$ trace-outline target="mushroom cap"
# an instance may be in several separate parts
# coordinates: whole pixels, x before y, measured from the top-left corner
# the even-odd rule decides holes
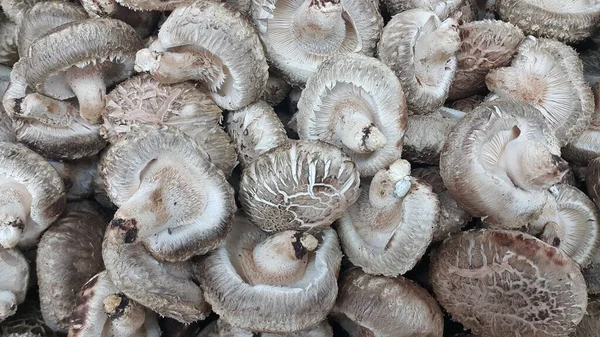
[[[491,69],[509,66],[512,59],[519,45],[525,37],[522,31],[515,25],[497,20],[484,20],[465,23],[459,27],[461,42],[460,48],[456,55],[457,61],[457,67],[448,96],[449,101],[464,98],[477,94],[486,93],[485,77]]]
[[[407,105],[401,84],[391,70],[377,59],[359,54],[341,54],[324,61],[313,76],[309,79],[298,103],[298,112],[296,116],[298,132],[301,139],[317,139],[331,143],[343,149],[355,163],[362,176],[372,176],[380,169],[388,166],[401,157],[404,133],[406,129],[407,113]],[[348,111],[352,111],[367,117],[385,138],[385,145],[377,150],[365,153],[358,153],[351,150],[341,141],[336,128],[342,122],[349,123]]]
[[[5,15],[1,10],[0,13],[0,64],[8,65],[9,66],[15,63],[19,58],[18,51],[17,34],[18,26],[13,22],[8,20]]]
[[[440,156],[440,172],[446,187],[459,204],[468,212],[476,217],[484,217],[484,223],[505,228],[519,228],[523,226],[545,224],[543,214],[551,214],[556,205],[553,196],[545,189],[559,182],[569,165],[559,157],[560,150],[556,139],[538,111],[530,105],[502,100],[496,100],[481,105],[461,119],[450,133]],[[530,165],[525,162],[534,157],[540,158]],[[505,147],[512,142],[514,146],[511,151]],[[506,152],[506,156],[517,156],[512,159],[502,159]],[[522,145],[525,149],[517,152]],[[508,164],[501,163],[508,160]]]
[[[243,171],[240,186],[239,198],[245,213],[251,222],[265,231],[274,232],[293,229],[318,231],[329,226],[343,214],[347,208],[358,199],[360,178],[356,165],[339,149],[332,145],[319,141],[297,141],[292,140],[262,154]]]
[[[227,175],[230,175],[236,163],[237,156],[232,141],[219,125],[222,118],[221,109],[215,104],[206,91],[189,82],[168,85],[162,84],[155,80],[148,74],[142,74],[133,77],[121,83],[108,94],[106,108],[103,113],[104,123],[103,131],[111,142],[115,142],[130,130],[132,126],[145,124],[158,125],[171,125],[177,127],[186,134],[192,137],[210,156],[213,163]]]
[[[412,281],[401,276],[393,278],[369,275],[357,268],[353,268],[341,273],[339,283],[339,295],[333,313],[335,318],[339,320],[344,328],[359,329],[358,336],[363,336],[399,337],[422,336],[441,337],[443,333],[444,323],[443,315],[434,298],[425,290]]]
[[[335,231],[331,229],[325,229],[320,238],[318,248],[309,255],[305,271],[301,279],[289,285],[250,284],[241,257],[244,250],[253,250],[256,245],[265,240],[269,235],[251,224],[241,216],[236,218],[235,230],[228,236],[225,244],[202,258],[198,266],[197,275],[205,292],[206,301],[210,303],[214,312],[233,326],[254,332],[285,333],[307,329],[323,321],[335,303],[338,288],[337,280],[342,254]]]
[[[588,127],[594,108],[594,99],[590,88],[583,76],[583,68],[582,63],[574,49],[558,41],[543,38],[539,39],[529,37],[519,46],[517,55],[513,59],[510,67],[501,68],[490,71],[486,77],[486,83],[489,89],[499,96],[529,103],[537,108],[555,132],[561,146],[565,145],[578,137]]]
[[[23,17],[29,9],[30,9],[37,3],[42,2],[48,0],[0,0],[0,5],[5,15],[13,22],[20,24]]]
[[[268,65],[258,36],[253,26],[240,14],[231,10],[228,6],[208,1],[197,1],[189,6],[180,7],[173,11],[162,25],[158,34],[158,38],[149,48],[150,52],[181,51],[206,54],[221,68],[225,75],[224,82],[219,90],[211,92],[212,98],[221,108],[229,110],[239,109],[259,99],[265,88],[268,78]]]
[[[198,334],[194,337],[253,337],[257,336],[264,337],[333,337],[333,331],[326,319],[314,327],[306,330],[281,334],[265,333],[256,333],[232,326],[222,319],[212,322],[208,325]]]
[[[565,254],[553,247],[527,234],[514,231],[474,230],[459,233],[444,241],[439,251],[432,257],[430,275],[437,300],[451,314],[452,318],[472,330],[475,335],[492,337],[501,336],[564,336],[573,331],[584,315],[587,303],[586,286],[578,265]]]
[[[263,153],[284,143],[288,140],[285,129],[272,107],[264,101],[258,101],[246,107],[228,114],[225,122],[228,133],[236,145],[236,150],[238,154],[238,158],[242,166],[246,167],[252,163],[257,157]]]
[[[2,271],[0,274],[0,290],[11,292],[15,297],[16,303],[13,303],[14,307],[10,308],[0,308],[0,322],[8,317],[3,315],[7,314],[10,315],[15,313],[17,305],[24,302],[29,284],[29,262],[18,249],[5,249],[0,247],[0,270]]]
[[[7,182],[15,182],[26,189],[31,199],[31,205],[27,222],[19,244],[23,248],[33,246],[41,233],[45,229],[58,218],[65,208],[66,200],[63,182],[54,168],[42,157],[19,143],[10,143],[2,142],[0,146],[0,174]]]
[[[409,115],[406,131],[404,138],[404,144],[402,156],[411,162],[435,165],[439,164],[439,158],[447,138],[451,131],[460,119],[444,113],[440,110],[432,113],[423,115]]]
[[[470,22],[475,19],[477,6],[475,0],[393,0],[381,0],[390,15],[392,16],[401,12],[417,8],[421,8],[433,11],[442,20],[458,15],[463,22]]]
[[[546,37],[566,42],[576,42],[591,36],[595,33],[600,22],[600,4],[594,0],[579,0],[566,2],[559,0],[496,0],[495,4],[497,12],[503,20],[511,22],[520,27],[525,33],[541,37]]]
[[[27,71],[25,75],[28,85],[40,93],[56,99],[66,99],[76,96],[67,82],[63,73],[72,67],[84,68],[92,65],[103,64],[103,82],[108,86],[129,77],[133,70],[135,52],[142,47],[141,39],[131,26],[119,20],[107,18],[97,18],[67,23],[55,28],[37,39],[31,44],[24,60]],[[83,37],[78,43],[73,43],[73,37]]]
[[[99,213],[93,203],[86,202],[68,204],[63,214],[43,235],[38,246],[36,264],[42,314],[47,325],[55,331],[68,332],[71,314],[74,308],[77,293],[73,290],[82,287],[90,278],[104,269],[101,252],[103,236],[107,222]]]
[[[355,0],[321,1],[315,3],[324,5],[315,5],[317,13],[308,12],[307,1],[301,0],[255,0],[252,5],[252,17],[263,44],[271,65],[278,69],[289,83],[296,85],[303,85],[325,59],[341,53],[358,53],[372,56],[375,52],[377,42],[380,37],[383,26],[383,19],[379,11],[377,0]],[[320,23],[313,27],[303,21],[297,21],[296,18],[308,15]],[[339,41],[337,48],[329,45],[331,38],[331,34],[335,34]],[[342,23],[325,29],[321,20]],[[341,10],[340,16],[334,16],[336,8]],[[319,47],[324,49],[319,53],[311,49]],[[302,38],[308,41],[297,41]],[[307,24],[306,28],[301,26]]]
[[[168,126],[155,127],[147,126],[139,126],[131,130],[118,142],[111,146],[99,165],[107,192],[114,204],[120,207],[134,197],[144,182],[154,184],[155,175],[143,175],[147,171],[152,171],[153,163],[155,168],[166,167],[159,175],[166,180],[172,180],[168,186],[164,186],[164,180],[160,181],[162,185],[153,190],[150,196],[146,195],[149,209],[164,226],[154,232],[148,237],[141,238],[146,248],[157,258],[172,261],[186,260],[195,255],[203,254],[217,247],[225,238],[231,227],[231,222],[236,209],[233,189],[223,174],[211,161],[207,153],[197,145],[195,141],[178,129]],[[139,213],[134,212],[132,221],[140,221],[144,218],[135,220]],[[178,199],[172,200],[174,193]]]
[[[116,0],[116,2],[128,8],[138,11],[174,11],[176,8],[186,6],[192,4],[195,0],[162,0],[158,1],[154,0]]]
[[[269,72],[269,77],[264,91],[260,99],[266,102],[270,105],[274,107],[282,102],[287,96],[290,92],[292,88],[283,78],[276,75],[272,72]]]

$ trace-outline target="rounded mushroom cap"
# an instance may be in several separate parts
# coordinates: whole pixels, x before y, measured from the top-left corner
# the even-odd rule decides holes
[[[303,273],[295,280],[289,283],[279,283],[253,282],[252,273],[257,263],[270,264],[274,260],[269,256],[257,256],[255,248],[268,239],[269,235],[251,224],[244,217],[238,216],[233,230],[227,238],[226,243],[201,259],[197,273],[205,293],[206,300],[211,304],[213,310],[222,318],[235,327],[255,332],[284,333],[307,329],[324,320],[334,304],[337,293],[337,279],[342,255],[335,230],[325,229],[318,240],[318,248],[311,252],[304,249],[304,244],[300,241],[305,237],[301,232],[294,235],[293,249],[297,258],[306,257]],[[269,252],[275,256],[287,254],[288,245]]]
[[[293,229],[318,231],[329,226],[343,214],[347,208],[355,202],[359,195],[360,176],[355,164],[337,147],[319,141],[290,141],[262,154],[243,171],[239,195],[244,211],[250,221],[265,231],[274,232]]]
[[[475,335],[495,337],[512,335],[531,336],[564,336],[573,331],[585,314],[587,303],[586,286],[578,265],[557,249],[527,234],[514,231],[475,230],[457,234],[445,241],[432,259],[430,273],[434,291],[437,299],[453,318],[472,330]],[[504,319],[498,320],[499,314]]]
[[[372,176],[380,169],[385,168],[401,157],[404,133],[406,129],[407,111],[405,96],[400,83],[392,71],[377,59],[359,54],[343,54],[331,58],[321,64],[316,72],[309,80],[301,95],[296,116],[298,132],[301,139],[322,140],[342,148],[356,164],[361,176]]]
[[[14,22],[8,20],[4,13],[0,10],[0,64],[8,65],[9,66],[17,62],[19,58],[18,49],[17,35],[18,27]]]
[[[36,264],[42,314],[47,325],[56,331],[68,332],[71,314],[74,308],[77,293],[73,290],[80,288],[93,276],[104,269],[101,252],[103,236],[107,222],[98,212],[95,205],[89,202],[68,204],[63,214],[43,235],[38,246]]]
[[[496,0],[495,4],[497,12],[503,20],[511,22],[519,26],[525,33],[541,37],[547,37],[566,42],[576,42],[591,36],[595,33],[600,22],[600,4],[594,0],[578,0],[565,2],[560,0]]]
[[[257,333],[238,328],[232,326],[222,319],[212,322],[207,326],[198,334],[194,337],[272,337],[333,337],[333,331],[326,319],[314,327],[306,330],[281,334],[267,333]]]
[[[410,115],[408,119],[403,148],[402,157],[414,163],[421,163],[435,165],[439,164],[439,158],[447,138],[454,126],[459,122],[460,118],[445,113],[440,108],[438,111],[424,115]]]
[[[18,249],[5,249],[0,247],[0,322],[15,313],[18,305],[24,301],[29,284],[29,263],[23,255]]]
[[[370,275],[357,268],[353,268],[342,273],[339,282],[340,286],[339,295],[333,313],[345,329],[359,330],[358,336],[404,337],[421,336],[441,337],[443,333],[444,322],[443,315],[435,299],[422,288],[410,280],[403,277],[390,278]]]
[[[172,125],[191,137],[209,154],[213,163],[229,177],[236,163],[236,154],[232,141],[219,125],[222,118],[222,111],[213,101],[207,92],[190,82],[169,85],[161,84],[148,74],[142,74],[133,77],[118,85],[108,94],[106,108],[103,113],[104,123],[103,132],[109,140],[114,143],[136,125]]]
[[[476,17],[477,4],[475,0],[392,0],[382,0],[383,5],[385,6],[388,12],[392,16],[401,12],[417,8],[421,8],[433,11],[442,21],[450,17],[459,17],[464,22],[468,22],[473,21]]]

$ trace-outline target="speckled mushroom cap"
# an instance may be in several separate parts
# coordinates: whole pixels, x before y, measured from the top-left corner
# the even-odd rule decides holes
[[[112,222],[127,222],[138,223],[138,238],[156,258],[172,261],[186,260],[195,255],[203,254],[217,247],[224,239],[230,229],[232,218],[236,208],[232,188],[221,171],[211,162],[207,153],[197,146],[196,142],[176,128],[167,126],[160,127],[140,126],[131,130],[108,150],[101,163],[101,173],[110,199],[119,207]]]
[[[227,238],[226,243],[203,258],[198,266],[197,275],[205,292],[206,301],[211,304],[213,311],[233,326],[255,332],[286,333],[310,328],[324,320],[334,304],[337,293],[337,279],[342,255],[335,230],[326,228],[316,239],[312,235],[291,231],[281,232],[271,236],[252,225],[242,217],[237,216],[233,230]]]
[[[486,84],[489,89],[499,96],[525,102],[535,106],[545,118],[547,122],[555,132],[560,145],[563,146],[573,140],[583,132],[588,125],[594,109],[594,99],[590,88],[584,80],[582,64],[575,51],[570,47],[560,42],[548,39],[537,39],[529,36],[519,47],[510,67],[501,68],[490,71],[486,78]]]
[[[394,278],[370,275],[357,268],[353,268],[341,273],[339,284],[340,289],[336,304],[333,310],[333,316],[351,336],[362,336],[401,337],[421,336],[442,337],[444,324],[443,315],[435,299],[422,288],[412,281],[401,276]]]
[[[358,199],[360,179],[356,165],[338,148],[320,141],[297,141],[291,140],[261,155],[243,171],[240,186],[239,198],[245,213],[250,221],[263,230],[273,232],[295,229],[317,231],[327,228],[344,213],[346,209]]]
[[[493,337],[516,336],[565,336],[572,332],[583,317],[586,310],[587,298],[585,282],[577,264],[557,249],[527,234],[514,231],[474,230],[457,234],[444,242],[437,253],[432,257],[430,275],[437,300],[451,315],[453,319],[461,323],[476,335]]]
[[[234,141],[239,160],[242,166],[246,167],[263,153],[284,143],[288,140],[285,129],[272,107],[264,101],[258,101],[240,110],[228,114],[226,120],[226,127],[228,133]]]
[[[232,326],[222,319],[218,319],[220,320],[214,321],[207,326],[198,334],[194,337],[333,337],[333,332],[331,327],[326,320],[310,329],[281,334],[269,333],[257,333],[238,328]]]
[[[5,249],[0,247],[0,323],[9,316],[13,315],[17,310],[17,306],[24,302],[29,284],[29,263],[23,255],[18,249]]]
[[[77,292],[73,290],[81,288],[90,278],[104,269],[101,252],[103,236],[107,222],[98,212],[95,205],[90,202],[81,202],[68,204],[63,214],[43,235],[38,246],[36,264],[42,314],[47,325],[54,330],[65,332],[69,330],[71,314],[74,308]]]
[[[458,31],[458,23],[452,18],[441,21],[434,12],[426,9],[416,8],[396,14],[386,25],[378,45],[378,56],[380,60],[391,68],[399,78],[406,96],[408,107],[412,113],[421,114],[432,112],[442,106],[448,95],[448,91],[453,79],[456,68],[456,59],[454,55],[460,46],[460,39]]]
[[[283,78],[277,75],[272,72],[269,72],[269,77],[264,91],[260,99],[263,100],[273,107],[281,103],[287,97],[290,92],[292,88]]]
[[[464,22],[469,22],[474,20],[476,16],[477,5],[475,0],[395,0],[382,0],[383,5],[387,8],[388,13],[393,16],[394,15],[401,12],[416,8],[421,8],[433,11],[442,21],[450,17],[459,17]]]
[[[108,94],[106,108],[103,113],[104,121],[103,131],[111,142],[115,142],[130,130],[132,126],[145,124],[158,125],[173,125],[194,139],[202,149],[208,153],[213,163],[229,177],[236,163],[236,152],[231,139],[219,126],[222,116],[221,109],[215,104],[206,91],[189,82],[170,85],[161,84],[148,74],[142,74],[131,78],[120,84]]]
[[[342,148],[356,164],[361,176],[372,176],[380,169],[388,166],[401,156],[407,113],[405,97],[400,83],[389,68],[374,58],[358,54],[343,54],[329,59],[321,64],[317,71],[309,80],[301,95],[296,116],[299,135],[301,139],[319,139]]]
[[[525,33],[541,37],[546,37],[567,42],[576,42],[591,36],[595,33],[600,22],[600,3],[594,0],[577,0],[573,1],[549,0],[496,0],[496,8],[498,13],[503,20],[511,22],[520,27]]]
[[[33,7],[37,3],[42,2],[48,0],[0,0],[0,5],[2,8],[2,10],[9,19],[13,22],[20,24],[23,18],[27,11]]]
[[[140,50],[136,56],[136,71],[149,71],[155,79],[166,84],[182,82],[188,80],[198,80],[206,83],[211,90],[212,98],[221,108],[231,110],[239,109],[257,100],[264,91],[268,77],[268,65],[255,29],[241,14],[235,12],[225,5],[207,1],[198,1],[186,7],[180,7],[173,11],[161,27],[156,40],[146,49]]]
[[[475,217],[483,217],[484,222],[490,225],[505,228],[518,228],[530,225],[544,225],[546,220],[555,215],[556,205],[554,198],[547,189],[561,180],[568,168],[568,164],[561,158],[557,140],[536,109],[526,104],[501,100],[497,100],[483,104],[462,118],[449,135],[440,157],[440,172],[446,187],[459,204]]]
[[[159,337],[161,333],[156,316],[154,313],[123,295],[112,282],[106,271],[101,271],[86,282],[78,293],[69,328],[68,337],[108,337],[112,336],[129,337],[145,336],[150,337]]]
[[[378,1],[374,0],[254,0],[252,7],[252,16],[266,51],[269,60],[274,67],[281,71],[285,79],[292,84],[300,85],[304,84],[322,62],[328,58],[343,53],[358,53],[368,55],[373,55],[383,27],[383,20],[378,8]]]
[[[18,26],[13,22],[9,20],[4,13],[0,9],[0,64],[8,65],[9,66],[15,63],[19,58],[18,51],[17,34]]]
[[[590,120],[590,123],[586,129],[575,139],[568,144],[562,149],[563,157],[571,163],[582,166],[587,166],[590,161],[600,156],[600,82],[598,82],[592,87],[595,103],[595,108]]]
[[[58,174],[54,169],[44,158],[20,144],[2,142],[0,146],[0,176],[2,180],[0,187],[0,234],[2,238],[2,244],[5,248],[13,247],[18,243],[20,247],[25,248],[35,245],[40,234],[53,222],[59,217],[65,206],[66,200],[63,182]]]
[[[353,264],[360,267],[367,273],[394,277],[403,274],[412,269],[423,255],[432,241],[434,229],[438,226],[440,206],[438,198],[428,185],[410,176],[410,164],[405,160],[399,160],[386,169],[379,171],[373,178],[370,185],[363,184],[359,198],[338,221],[337,229],[344,252]]]
[[[462,43],[456,55],[457,61],[457,68],[449,92],[448,99],[453,100],[464,98],[477,94],[486,93],[485,75],[492,69],[509,66],[518,46],[525,38],[523,32],[515,25],[497,20],[485,20],[466,23],[458,27]]]

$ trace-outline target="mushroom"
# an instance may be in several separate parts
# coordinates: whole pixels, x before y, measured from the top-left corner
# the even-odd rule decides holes
[[[49,162],[59,174],[61,177],[65,186],[67,201],[79,201],[94,196],[95,182],[96,175],[98,174],[97,167],[98,162],[97,158],[93,157],[91,158],[86,158],[75,161],[62,161],[49,161]]]
[[[333,337],[333,332],[331,326],[325,321],[324,321],[312,328],[304,330],[282,334],[266,333],[257,333],[238,328],[232,326],[222,319],[212,322],[201,331],[196,337]]]
[[[289,140],[289,141],[261,155],[243,170],[240,186],[239,198],[245,213],[251,222],[265,231],[270,232],[289,230],[309,230],[316,232],[328,227],[335,221],[359,198],[360,177],[356,166],[338,147],[319,141],[301,141]]]
[[[594,202],[596,206],[600,208],[600,157],[598,157],[592,160],[591,160],[587,167],[585,175],[585,180],[587,191],[587,193]]]
[[[0,5],[4,13],[10,20],[19,26],[26,12],[30,9],[37,3],[46,1],[48,0],[0,0]]]
[[[378,8],[378,1],[374,0],[254,0],[252,8],[252,16],[270,62],[283,76],[290,83],[296,85],[303,85],[316,70],[321,63],[328,58],[345,53],[358,53],[371,56],[375,53],[376,44],[380,37],[383,25],[383,20]]]
[[[590,264],[586,268],[582,270],[583,275],[587,285],[588,294],[600,295],[600,250],[596,250],[596,254],[595,254],[593,259]]]
[[[441,21],[434,12],[426,9],[416,8],[396,14],[385,27],[378,45],[378,56],[380,60],[391,68],[398,77],[405,93],[408,108],[411,113],[422,114],[434,111],[442,106],[447,97],[450,86],[456,70],[457,61],[454,55],[460,46],[460,38],[458,30],[458,23],[452,18]]]
[[[572,1],[552,0],[495,0],[495,7],[502,20],[508,21],[514,23],[526,33],[540,37],[546,37],[566,42],[576,42],[582,40],[591,36],[595,33],[600,22],[600,4],[595,0],[576,0]]]
[[[600,156],[600,80],[592,87],[595,101],[595,109],[591,117],[589,126],[575,139],[568,144],[562,149],[563,157],[571,163],[582,166],[586,166],[594,159]]]
[[[18,244],[21,248],[27,248],[35,245],[38,238],[43,231],[60,216],[65,206],[66,200],[63,182],[58,174],[54,169],[44,158],[20,144],[1,142],[0,147],[0,175],[3,179],[0,183],[0,247],[11,248]]]
[[[443,315],[434,298],[425,290],[412,281],[401,276],[393,278],[369,275],[357,268],[352,268],[342,273],[339,283],[339,294],[332,315],[351,336],[409,337],[418,336],[442,337],[444,325]]]
[[[14,142],[16,139],[12,125],[12,123],[10,119],[6,113],[2,105],[0,105],[0,141],[5,142]],[[11,71],[12,69],[8,67],[4,66],[0,64],[0,97],[3,96],[9,84]]]
[[[134,28],[141,38],[145,38],[151,35],[160,17],[160,12],[154,11],[136,11],[120,5],[113,0],[80,0],[83,7],[90,17],[94,18],[105,17],[111,17],[125,22]],[[158,3],[162,3],[165,1],[161,1]]]
[[[39,298],[35,292],[30,292],[25,298],[24,302],[20,304],[17,313],[16,313],[0,323],[0,334],[5,337],[37,337],[54,336],[55,334],[50,328],[45,325],[40,308]]]
[[[485,224],[510,229],[516,229],[529,226],[537,228],[556,216],[556,201],[548,189],[561,180],[568,169],[568,163],[561,158],[557,140],[539,112],[530,105],[502,100],[496,100],[481,105],[461,119],[450,133],[440,156],[440,173],[449,192],[464,209],[475,217],[481,217]]]
[[[69,330],[68,337],[139,337],[143,336],[150,337],[159,337],[161,333],[155,314],[122,294],[111,281],[106,271],[102,271],[94,276],[85,283],[77,295],[77,300],[73,303],[74,307]]]
[[[597,337],[600,330],[600,296],[589,296],[587,310],[586,314],[582,320],[577,326],[576,332],[571,336],[576,337]]]
[[[150,46],[137,52],[135,63],[137,71],[148,71],[158,81],[165,84],[171,84],[191,80],[196,80],[206,83],[210,89],[213,100],[223,109],[233,110],[242,108],[258,99],[264,91],[268,77],[268,66],[256,32],[249,22],[238,13],[236,13],[224,5],[206,1],[198,1],[186,7],[180,7],[173,11],[161,27],[157,38]]]
[[[321,64],[316,73],[309,79],[298,104],[297,122],[298,132],[301,139],[322,140],[342,148],[356,164],[361,176],[372,176],[380,169],[388,166],[401,157],[407,114],[405,97],[400,83],[389,68],[374,58],[358,54],[344,54],[329,59]]]
[[[105,99],[106,87],[130,76],[133,70],[133,55],[142,45],[142,41],[132,27],[119,20],[104,18],[67,23],[36,39],[29,47],[26,57],[22,60],[27,84],[41,94],[61,100],[77,96],[80,108],[80,114],[88,123],[93,124],[101,121],[100,113],[105,108]],[[81,37],[79,43],[73,43],[73,37]]]
[[[16,62],[19,57],[18,53],[17,34],[18,26],[13,22],[8,20],[4,13],[0,9],[0,64],[2,64],[10,66]]]
[[[413,268],[424,254],[431,243],[434,231],[438,225],[440,205],[436,194],[432,192],[431,187],[412,177],[410,163],[405,160],[398,160],[388,168],[380,171],[375,175],[369,185],[363,185],[361,194],[357,202],[352,205],[339,220],[337,228],[343,250],[353,264],[360,267],[367,273],[394,277],[405,273]]]
[[[509,66],[512,59],[516,52],[519,45],[525,38],[523,32],[515,25],[497,20],[485,20],[471,22],[458,26],[461,40],[460,48],[456,54],[457,67],[448,96],[448,100],[455,100],[486,92],[485,78],[488,72],[492,69]]]
[[[432,257],[430,275],[435,295],[438,301],[456,321],[460,322],[478,336],[500,337],[511,336],[566,336],[574,330],[585,314],[587,302],[586,286],[578,265],[561,251],[527,234],[515,231],[495,230],[482,229],[459,233],[444,241],[436,254]]]
[[[490,71],[486,77],[486,86],[498,96],[528,103],[537,108],[555,133],[560,145],[563,146],[575,139],[586,129],[594,109],[594,102],[591,90],[583,78],[582,64],[575,51],[571,47],[554,40],[529,37],[519,47],[510,67],[501,68]]]
[[[401,12],[417,8],[421,8],[433,11],[442,20],[452,17],[460,18],[464,22],[468,22],[473,21],[476,17],[477,5],[475,0],[394,0],[383,0],[382,2],[390,15],[393,16]]]
[[[0,247],[0,322],[3,321],[8,317],[15,314],[17,310],[17,306],[24,302],[29,282],[29,263],[18,249],[5,249]]]
[[[90,278],[104,269],[101,252],[103,236],[107,222],[97,210],[97,206],[89,202],[81,202],[68,204],[63,214],[43,235],[38,246],[36,264],[42,314],[46,323],[52,330],[66,333],[69,329],[71,314],[75,306],[77,292]]]
[[[132,126],[145,124],[160,125],[170,125],[178,127],[181,131],[194,139],[210,156],[214,164],[228,176],[236,164],[236,153],[230,137],[225,133],[219,125],[222,118],[221,109],[215,104],[206,91],[189,82],[170,85],[161,84],[148,74],[142,74],[131,78],[120,84],[108,94],[106,108],[103,113],[104,121],[103,132],[111,142],[115,142],[130,130]]]
[[[281,103],[286,97],[290,92],[292,88],[283,78],[278,76],[271,72],[269,72],[269,75],[265,89],[260,99],[267,102],[270,106],[275,106]]]
[[[236,145],[239,161],[243,167],[247,167],[260,155],[271,149],[283,144],[288,140],[285,130],[281,122],[270,105],[263,101],[259,101],[240,110],[229,113],[226,119],[226,123],[227,131]]]
[[[227,238],[225,244],[201,259],[197,267],[197,275],[205,292],[206,301],[211,304],[213,311],[233,326],[250,331],[282,334],[308,329],[323,321],[335,303],[338,288],[336,279],[339,271],[342,255],[335,230],[328,228],[317,236],[297,231],[283,231],[270,236],[251,224],[239,215],[235,221],[234,229]]]

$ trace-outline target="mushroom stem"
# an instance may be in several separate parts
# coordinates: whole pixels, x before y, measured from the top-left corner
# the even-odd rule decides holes
[[[66,78],[72,90],[76,94],[80,109],[80,114],[89,124],[99,124],[102,120],[101,115],[106,103],[106,85],[103,76],[103,72],[99,71],[94,67],[79,68],[75,66],[70,69],[66,72]]]
[[[15,314],[17,309],[17,299],[14,293],[10,291],[6,290],[0,290],[0,322],[7,318],[7,317],[11,316]]]
[[[75,107],[70,103],[53,99],[37,93],[28,94],[28,95],[23,99],[18,117],[28,118],[48,125],[57,126],[67,126],[71,124],[77,112]]]
[[[317,239],[313,236],[306,233],[294,231],[285,231],[273,235],[257,245],[252,252],[252,257],[253,263],[244,264],[244,268],[248,277],[253,284],[289,285],[301,278],[306,268],[308,257],[308,252],[314,251],[318,245]]]
[[[144,307],[132,301],[123,294],[111,294],[105,298],[103,302],[105,311],[111,322],[110,326],[111,336],[135,336],[143,327],[145,319],[145,312]]]
[[[30,196],[26,190],[24,192],[22,187],[16,184],[8,184],[0,186],[0,245],[6,249],[15,247],[20,240],[29,216],[31,203]]]
[[[353,106],[343,112],[342,117],[338,121],[336,128],[336,136],[342,143],[352,151],[358,153],[366,153],[373,152],[385,147],[387,141],[385,136],[365,114],[357,109]]]
[[[402,159],[395,162],[386,170],[380,170],[372,179],[369,190],[369,201],[372,207],[379,209],[385,209],[397,203],[399,198],[404,198],[410,190],[412,184],[411,175],[410,177],[411,167],[408,161]]]
[[[435,83],[430,83],[435,76],[431,73],[440,65],[445,65],[448,60],[459,50],[461,41],[458,30],[458,24],[454,19],[450,18],[442,23],[439,27],[432,31],[421,35],[416,42],[415,47],[415,71],[419,76],[420,81],[430,85],[435,85]]]

